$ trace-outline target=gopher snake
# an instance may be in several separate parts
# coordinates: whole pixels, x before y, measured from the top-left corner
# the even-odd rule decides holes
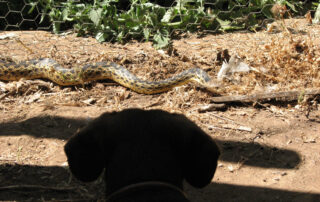
[[[202,70],[198,68],[194,68],[184,71],[177,75],[166,80],[150,82],[139,79],[125,68],[112,62],[99,62],[92,64],[85,65],[81,67],[70,69],[64,68],[52,59],[46,58],[44,59],[38,59],[17,63],[4,60],[0,60],[0,80],[13,81],[18,80],[22,78],[27,79],[38,79],[36,78],[48,79],[62,86],[67,86],[83,84],[90,81],[97,80],[110,79],[136,92],[144,94],[155,94],[167,91],[176,86],[182,85],[191,81],[195,81],[200,84],[203,85],[207,84],[210,80],[209,76]]]

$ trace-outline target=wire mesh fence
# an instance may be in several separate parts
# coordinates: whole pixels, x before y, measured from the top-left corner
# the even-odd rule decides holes
[[[39,1],[29,0],[0,0],[0,30],[50,30],[59,33],[72,29],[80,35],[94,35],[98,41],[113,41],[124,42],[131,39],[146,40],[153,40],[160,48],[167,45],[171,37],[184,33],[191,32],[221,32],[233,30],[246,30],[255,31],[263,29],[276,18],[285,18],[293,15],[298,16],[302,16],[310,9],[313,15],[316,6],[314,2],[306,0],[304,2],[298,1],[284,1],[280,4],[272,0],[267,1],[199,0],[181,0],[161,1],[153,0],[149,1],[143,0],[102,0],[98,1],[82,0],[63,1],[43,0]]]

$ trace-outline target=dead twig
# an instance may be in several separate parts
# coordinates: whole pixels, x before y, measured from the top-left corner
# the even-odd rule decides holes
[[[223,124],[222,127],[226,129],[230,129],[243,131],[252,132],[252,129],[249,127],[240,125],[238,126],[233,125],[229,124]]]
[[[206,105],[199,108],[198,111],[200,113],[202,113],[210,111],[224,110],[226,109],[226,105],[222,103],[223,104],[217,104],[213,103],[213,104]]]
[[[211,113],[210,115],[223,120],[229,122],[230,122],[235,125],[227,124],[225,124],[221,127],[227,129],[231,129],[245,131],[251,132],[252,130],[252,128],[244,125],[228,118],[216,115],[216,114]]]
[[[9,94],[7,92],[6,94],[0,95],[0,100],[1,100],[8,96]]]
[[[30,52],[28,53],[34,54],[34,52],[28,47],[19,39],[18,38],[15,40],[27,50]]]
[[[245,95],[227,96],[215,97],[211,98],[211,101],[215,103],[219,103],[238,102],[243,102],[248,103],[262,101],[269,101],[273,99],[284,101],[292,101],[296,100],[301,99],[301,96],[315,96],[320,94],[320,89],[312,89],[314,90],[294,91],[275,92],[265,93],[260,93],[249,95]]]
[[[216,115],[216,114],[211,113],[210,116],[213,116],[219,119],[221,119],[225,121],[233,123],[233,124],[242,125],[241,123],[238,123],[235,121],[225,117]]]
[[[60,191],[64,191],[68,192],[69,191],[74,191],[78,189],[75,187],[52,187],[48,186],[34,185],[10,185],[8,186],[4,186],[0,187],[0,191],[15,190],[21,190],[30,189],[35,190],[33,189],[40,190],[40,189],[43,190]]]

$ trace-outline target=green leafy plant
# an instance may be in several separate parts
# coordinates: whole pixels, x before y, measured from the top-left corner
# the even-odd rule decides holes
[[[204,30],[225,31],[244,29],[255,29],[265,18],[272,18],[270,11],[271,7],[276,3],[284,4],[295,12],[297,7],[301,7],[300,1],[294,0],[290,1],[258,0],[176,0],[174,4],[170,7],[163,7],[147,0],[130,0],[129,10],[120,10],[116,7],[120,0],[103,0],[79,1],[69,0],[65,1],[59,0],[30,0],[32,7],[31,11],[36,6],[40,7],[43,16],[48,14],[53,24],[53,31],[56,33],[62,32],[63,28],[73,27],[76,32],[80,35],[94,35],[97,40],[101,42],[106,41],[115,41],[123,43],[130,39],[137,39],[152,40],[156,48],[167,48],[170,44],[170,38],[175,30],[192,31]]]

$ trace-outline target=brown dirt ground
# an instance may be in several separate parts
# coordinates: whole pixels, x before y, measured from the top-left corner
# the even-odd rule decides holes
[[[109,60],[124,65],[141,79],[162,80],[192,66],[197,66],[206,70],[211,77],[215,78],[221,65],[217,58],[218,52],[228,48],[230,55],[239,55],[246,63],[261,71],[237,74],[217,88],[214,94],[193,85],[185,85],[157,95],[140,95],[109,81],[95,82],[84,86],[70,87],[60,87],[48,81],[30,81],[0,82],[0,201],[43,201],[52,200],[75,201],[103,200],[103,185],[101,179],[93,183],[80,183],[69,174],[63,147],[66,141],[77,129],[83,127],[88,121],[104,112],[136,107],[147,109],[155,108],[182,113],[194,121],[217,141],[223,152],[214,178],[209,186],[199,190],[186,185],[186,191],[191,200],[200,202],[213,201],[320,201],[320,112],[319,97],[301,99],[299,102],[282,102],[274,101],[266,103],[242,104],[229,104],[225,111],[210,111],[199,114],[198,109],[211,103],[210,97],[220,95],[244,95],[258,92],[313,89],[320,87],[320,25],[309,25],[305,19],[291,19],[284,22],[288,32],[278,23],[273,32],[248,33],[244,32],[201,36],[185,36],[174,41],[173,46],[175,50],[173,55],[164,54],[153,49],[150,43],[131,42],[125,45],[105,43],[99,44],[92,38],[80,38],[72,34],[58,36],[47,32],[33,31],[13,32],[18,37],[0,40],[0,57],[19,61],[43,57],[51,57],[67,68],[103,60]]]

